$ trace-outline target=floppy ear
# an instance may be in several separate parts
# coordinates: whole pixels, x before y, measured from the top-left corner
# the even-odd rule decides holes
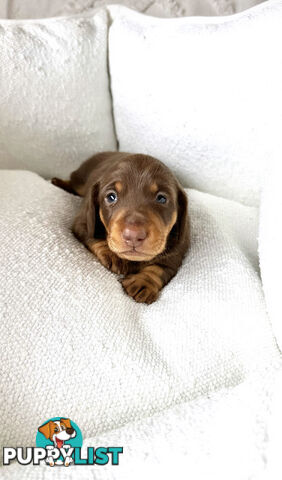
[[[81,207],[73,223],[72,230],[74,234],[81,242],[85,243],[89,240],[95,238],[100,238],[104,234],[105,230],[100,219],[99,214],[98,196],[99,188],[98,184],[94,184],[94,185],[90,187],[87,193],[82,202]]]
[[[51,424],[50,420],[49,422],[43,425],[38,428],[38,431],[44,435],[47,440],[50,436],[50,422]]]
[[[176,226],[177,237],[179,242],[184,241],[188,241],[189,228],[188,221],[188,200],[185,192],[183,188],[179,185],[178,188],[178,196],[177,200],[178,206],[178,213],[177,217]]]
[[[61,418],[60,421],[62,424],[63,422],[63,426],[64,424],[66,428],[72,428],[71,424],[70,419],[65,418]]]

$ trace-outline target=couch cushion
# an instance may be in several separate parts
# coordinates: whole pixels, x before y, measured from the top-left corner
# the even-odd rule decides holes
[[[260,255],[260,264],[261,274],[264,292],[266,298],[267,310],[270,316],[274,332],[281,351],[282,351],[282,333],[281,310],[281,284],[282,254],[281,246],[282,230],[282,224],[281,207],[282,203],[281,180],[281,158],[274,167],[272,167],[266,176],[261,202],[260,213],[259,251]]]
[[[175,170],[184,185],[253,205],[258,203],[265,162],[269,163],[275,155],[281,158],[282,150],[276,146],[281,134],[282,116],[282,51],[280,47],[282,40],[282,1],[274,1],[265,3],[245,12],[230,17],[208,18],[158,19],[149,17],[122,7],[113,6],[109,8],[113,20],[109,35],[109,56],[116,130],[121,150],[149,153],[161,159]]]
[[[11,168],[30,169],[46,177],[66,175],[94,152],[109,149],[115,149],[116,144],[113,126],[107,69],[107,41],[108,23],[106,10],[101,9],[89,16],[27,21],[0,21],[0,168]]]
[[[124,294],[116,276],[105,269],[71,234],[70,227],[80,199],[57,188],[32,172],[2,171],[0,175],[1,192],[0,213],[1,322],[0,327],[1,351],[1,444],[6,445],[33,445],[38,425],[55,415],[69,416],[78,424],[86,437],[150,415],[167,407],[206,395],[213,391],[238,384],[250,376],[268,374],[279,359],[266,314],[260,279],[256,271],[256,243],[257,209],[189,190],[192,237],[191,248],[178,274],[163,291],[159,300],[150,306],[138,304]]]

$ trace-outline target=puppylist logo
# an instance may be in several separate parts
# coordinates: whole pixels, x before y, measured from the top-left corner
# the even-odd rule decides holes
[[[37,428],[38,430],[36,437],[36,447],[27,447],[25,452],[23,447],[3,447],[3,465],[10,465],[12,460],[17,460],[18,464],[25,465],[31,464],[38,465],[42,462],[44,462],[51,467],[58,466],[63,466],[67,467],[72,464],[77,465],[105,465],[109,463],[112,465],[119,465],[119,455],[123,453],[123,447],[88,447],[86,456],[82,456],[82,434],[77,424],[68,418],[60,417],[53,417]]]

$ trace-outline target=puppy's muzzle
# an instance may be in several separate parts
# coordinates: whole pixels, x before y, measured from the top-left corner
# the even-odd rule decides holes
[[[147,234],[144,228],[132,225],[133,226],[127,227],[122,231],[122,236],[126,244],[130,247],[138,247],[142,245],[147,236]]]
[[[122,237],[126,245],[132,248],[140,247],[144,241],[147,237],[148,233],[146,229],[146,220],[142,214],[137,213],[128,215],[125,219],[125,227],[122,232]]]

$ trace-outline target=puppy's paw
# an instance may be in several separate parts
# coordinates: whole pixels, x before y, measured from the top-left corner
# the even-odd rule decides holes
[[[147,275],[142,272],[130,275],[126,277],[121,282],[123,287],[127,294],[133,298],[136,302],[150,304],[156,301],[159,295],[160,289],[158,285],[153,281]]]
[[[45,461],[46,464],[49,464],[50,467],[54,467],[55,463],[53,459],[53,457],[47,457]]]
[[[114,273],[119,274],[126,274],[127,270],[126,263],[113,252],[110,250],[106,241],[97,241],[88,246],[89,248],[95,255],[103,266]]]

